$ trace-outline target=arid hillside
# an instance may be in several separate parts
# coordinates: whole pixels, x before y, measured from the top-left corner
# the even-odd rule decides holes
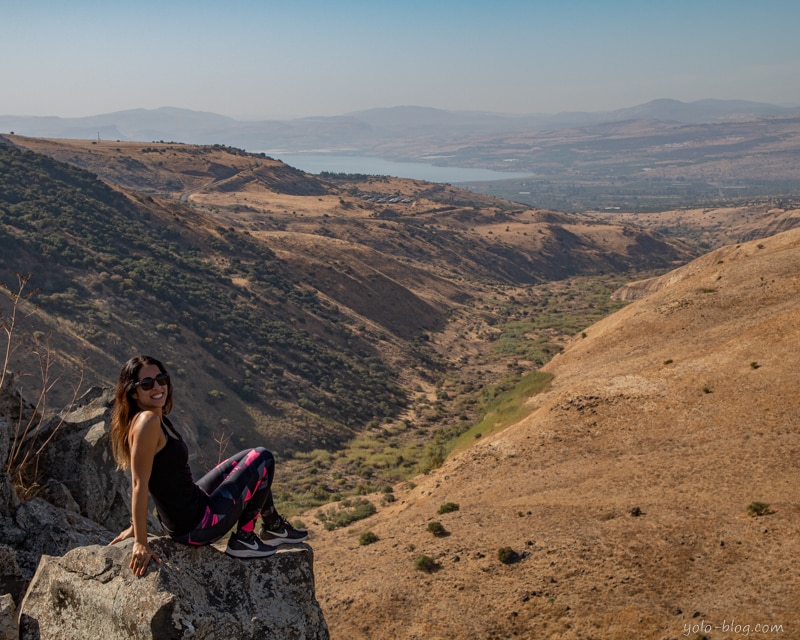
[[[552,286],[568,289],[570,278],[632,278],[632,273],[662,271],[687,261],[695,251],[681,241],[612,221],[540,211],[443,185],[377,176],[349,176],[323,181],[264,156],[222,146],[2,137],[0,200],[0,282],[14,282],[16,273],[29,273],[45,323],[54,327],[54,347],[72,355],[71,371],[86,363],[88,385],[107,385],[117,376],[119,364],[138,351],[162,354],[180,383],[182,420],[211,460],[219,455],[220,441],[243,444],[261,442],[286,455],[320,449],[332,452],[363,431],[392,425],[405,431],[424,429],[415,439],[427,441],[444,415],[474,417],[477,410],[456,405],[475,385],[501,382],[518,361],[542,363],[548,354],[493,353],[493,343],[517,317],[518,300],[552,301]],[[580,327],[549,328],[547,353]],[[448,376],[458,379],[445,398],[436,398],[436,385]],[[607,298],[587,312],[600,318]],[[466,367],[462,355],[481,354]],[[413,409],[418,399],[437,407]],[[335,493],[331,477],[322,492]]]
[[[723,630],[724,623],[783,625],[781,637],[800,637],[798,561],[800,557],[798,384],[795,372],[800,328],[800,229],[764,237],[796,224],[797,205],[772,203],[760,209],[700,210],[648,221],[650,232],[635,217],[571,214],[540,210],[447,186],[368,175],[318,180],[272,160],[223,147],[4,138],[36,156],[5,148],[0,246],[5,278],[23,268],[37,273],[42,324],[104,385],[130,351],[163,349],[181,387],[185,423],[208,422],[196,443],[214,457],[221,426],[238,446],[265,440],[291,460],[281,461],[279,485],[321,506],[300,516],[314,533],[317,588],[334,640],[368,639],[740,637]],[[502,431],[484,433],[428,474],[387,486],[414,473],[428,446],[467,430],[481,414],[483,398],[549,359],[568,340],[567,349],[543,368],[554,377],[550,388],[530,399],[530,416]],[[358,492],[377,505],[378,514],[329,532],[324,525]],[[639,273],[662,273],[677,270],[618,290],[617,300],[636,301],[591,327],[576,321],[604,316],[610,307],[603,286]],[[689,262],[698,245],[748,238]]]
[[[595,213],[597,217],[611,221],[632,224],[689,240],[701,246],[710,249],[766,237],[800,226],[800,200],[796,198],[774,198],[765,201],[736,206],[674,209],[649,213],[633,213],[609,212]]]
[[[334,640],[518,638],[721,638],[757,637],[800,638],[800,504],[800,382],[796,373],[800,346],[800,229],[758,241],[720,248],[646,286],[631,286],[627,296],[641,299],[590,327],[544,368],[554,376],[550,389],[530,399],[536,410],[526,419],[497,434],[480,439],[433,472],[394,489],[397,500],[379,507],[376,516],[330,532],[311,518],[318,593]],[[429,572],[414,568],[425,555],[435,564]],[[428,528],[437,521],[446,533],[435,537]],[[377,541],[360,545],[361,536],[369,531]]]

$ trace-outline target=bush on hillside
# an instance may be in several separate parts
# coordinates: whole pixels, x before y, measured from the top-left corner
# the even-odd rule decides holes
[[[441,566],[432,557],[425,555],[420,555],[415,558],[414,565],[414,569],[428,573],[432,573],[438,570]]]
[[[512,549],[511,547],[503,547],[498,550],[498,558],[501,563],[506,564],[512,564],[518,562],[521,558],[520,554]]]
[[[359,538],[359,545],[365,546],[377,542],[379,539],[377,535],[371,531],[369,531],[362,534]]]
[[[359,499],[342,501],[338,509],[332,508],[326,513],[325,530],[333,530],[337,528],[345,527],[355,522],[371,516],[376,512],[376,507],[368,500],[361,498]]]
[[[754,501],[749,504],[747,508],[747,512],[749,516],[753,517],[757,517],[770,514],[771,513],[770,506],[768,503],[758,501]]]
[[[448,502],[441,505],[438,510],[438,514],[444,514],[456,511],[458,511],[460,507],[458,503]]]

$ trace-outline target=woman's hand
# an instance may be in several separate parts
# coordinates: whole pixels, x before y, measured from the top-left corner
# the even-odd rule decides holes
[[[160,564],[161,560],[150,548],[148,544],[144,544],[139,542],[134,542],[132,556],[130,566],[135,576],[140,577],[145,576],[151,559]]]
[[[121,541],[134,536],[134,528],[132,523],[128,528],[124,530],[109,543],[109,545],[115,544]]]

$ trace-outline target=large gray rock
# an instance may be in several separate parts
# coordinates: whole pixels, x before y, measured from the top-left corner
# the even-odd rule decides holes
[[[44,498],[49,499],[48,491],[55,497],[51,500],[60,507],[71,509],[77,506],[81,514],[113,531],[118,531],[127,526],[130,516],[130,479],[128,474],[117,469],[111,451],[109,436],[111,407],[113,403],[113,390],[94,388],[86,393],[67,414],[50,420],[37,431],[36,438],[38,442],[50,439],[37,461],[41,475],[48,478]]]
[[[10,547],[5,545],[0,545],[0,594],[10,596],[18,605],[21,600],[28,582],[24,577],[17,563],[15,550]]]
[[[18,640],[19,632],[16,616],[16,609],[14,601],[10,594],[5,594],[0,597],[0,640]]]
[[[89,519],[54,506],[40,498],[34,498],[19,505],[15,517],[16,526],[24,532],[24,539],[15,544],[17,561],[25,577],[29,579],[33,576],[42,555],[62,555],[75,548],[90,545],[108,543],[114,537],[113,533]]]
[[[214,547],[190,547],[176,543],[167,538],[151,540],[151,545],[164,563],[153,565],[146,576],[136,579],[128,567],[132,540],[113,546],[93,546],[78,548],[61,557],[43,556],[21,607],[20,640],[58,638],[62,640],[96,638],[107,640],[153,639],[158,640],[188,639],[203,640],[329,640],[328,630],[314,592],[313,553],[307,545],[284,549],[267,558],[248,560],[232,558]]]
[[[109,430],[113,393],[111,389],[91,388],[65,413],[45,419],[38,416],[19,396],[9,382],[0,392],[0,455],[4,460],[9,456],[12,443],[18,448],[15,461],[28,460],[28,477],[32,469],[36,469],[35,495],[39,495],[59,507],[78,512],[111,530],[118,531],[127,526],[130,515],[130,479],[128,474],[117,469],[111,453]],[[27,420],[21,421],[19,417],[21,406],[26,409]],[[0,510],[2,505],[3,491],[0,485]]]

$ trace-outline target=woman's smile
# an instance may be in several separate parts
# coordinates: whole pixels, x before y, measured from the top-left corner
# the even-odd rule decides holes
[[[152,387],[146,390],[140,385],[135,388],[133,396],[138,406],[142,410],[155,410],[159,414],[166,403],[168,394],[168,383],[162,385],[156,377],[163,373],[156,365],[147,365],[140,368],[138,379],[140,383],[147,380],[152,381]]]

